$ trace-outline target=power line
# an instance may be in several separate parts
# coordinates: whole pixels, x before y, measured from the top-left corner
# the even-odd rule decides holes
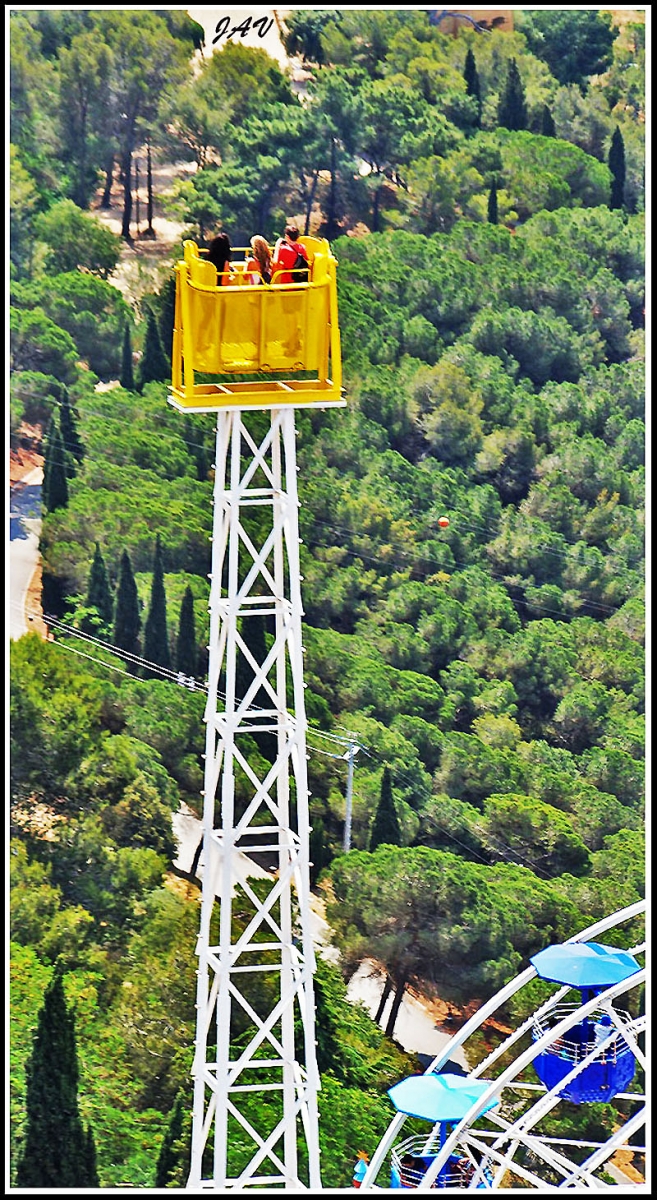
[[[68,625],[53,617],[44,616],[43,620],[68,636],[87,642],[133,664],[141,665],[161,675],[164,680],[188,688],[193,685],[190,690],[207,692],[207,684],[160,666]],[[391,762],[372,752],[360,743],[357,738],[343,739],[309,725],[306,730],[306,747],[313,753],[336,760],[345,761],[345,755],[332,754],[308,742],[308,734],[315,734],[343,744],[357,745],[371,760],[394,771],[395,778],[404,780],[410,788],[415,788],[415,781],[395,763]],[[129,679],[134,679],[134,675],[113,664],[85,652],[56,639],[51,644],[110,671],[119,673]],[[542,879],[549,882],[551,878],[536,865],[528,862],[497,833],[496,840],[511,857],[503,860],[525,867]],[[469,857],[473,856],[486,865],[492,865],[477,850],[463,842],[448,830],[441,827],[441,834],[464,849]],[[476,824],[472,829],[476,834],[485,832]],[[219,690],[218,695],[225,699],[227,694]],[[249,707],[246,713],[259,711]],[[35,617],[41,614],[27,614]]]
[[[135,470],[152,474],[158,479],[162,479],[172,482],[181,479],[203,482],[187,474],[169,474],[156,471],[133,462],[128,464],[112,464],[124,470],[126,466],[133,466]],[[619,569],[626,574],[633,574],[633,562],[639,566],[644,562],[643,556],[637,559],[624,559],[617,550],[610,549],[603,553],[606,560],[613,558],[619,559],[624,565]],[[318,517],[312,517],[314,524],[322,526],[341,537],[345,533],[351,536],[367,536],[350,527],[340,526],[324,521]],[[478,535],[490,536],[489,527],[458,514],[459,529],[466,529]],[[538,545],[543,557],[559,559],[569,564],[573,562],[573,557],[566,551],[555,548],[542,547]],[[572,542],[562,534],[558,534],[573,551],[584,545],[586,549],[593,550],[599,548],[588,543],[582,538]],[[185,446],[210,451],[204,444],[191,441],[177,434]],[[466,568],[478,564],[465,563],[461,560],[454,559],[455,565]],[[443,565],[420,554],[420,561],[426,561],[431,565]],[[62,438],[63,444],[71,450],[75,449],[75,444]],[[496,575],[491,572],[492,577],[503,581],[504,576]],[[402,546],[396,546],[402,554],[408,553]],[[102,414],[94,414],[109,420],[115,419]],[[57,459],[60,465],[66,466],[66,460]],[[384,561],[376,558],[372,561]],[[116,424],[120,423],[116,417]]]

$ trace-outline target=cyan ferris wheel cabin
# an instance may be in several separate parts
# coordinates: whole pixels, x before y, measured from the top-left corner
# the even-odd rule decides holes
[[[274,274],[271,283],[251,287],[244,260],[235,262],[229,285],[218,286],[217,270],[193,240],[183,242],[184,257],[176,265],[176,290],[170,404],[182,411],[211,412],[223,409],[344,406],[337,304],[336,260],[326,239],[301,237],[309,262],[308,282],[278,282],[286,273]],[[243,248],[235,248],[234,255],[247,254]]]

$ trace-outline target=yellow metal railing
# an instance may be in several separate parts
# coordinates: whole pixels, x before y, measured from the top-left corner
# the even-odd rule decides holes
[[[176,288],[170,402],[179,408],[206,411],[216,408],[343,405],[341,382],[341,360],[337,305],[336,263],[327,240],[301,237],[308,253],[310,282],[278,283],[275,274],[270,284],[252,285],[244,273],[245,262],[236,262],[231,273],[222,275],[222,286],[218,286],[217,270],[193,241],[184,242],[182,259],[176,265]],[[230,375],[247,376],[240,381],[230,381]],[[202,383],[195,378],[201,373],[205,378]]]

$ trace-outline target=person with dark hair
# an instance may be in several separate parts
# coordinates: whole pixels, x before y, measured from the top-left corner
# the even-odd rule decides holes
[[[299,231],[295,225],[288,224],[285,229],[283,238],[279,238],[275,247],[272,266],[273,270],[272,282],[281,284],[300,283],[308,283],[308,254],[303,244],[298,241]]]
[[[230,283],[230,275],[233,269],[230,265],[231,251],[231,244],[227,234],[222,232],[212,239],[207,250],[207,261],[213,264],[217,271],[217,286],[224,286]]]

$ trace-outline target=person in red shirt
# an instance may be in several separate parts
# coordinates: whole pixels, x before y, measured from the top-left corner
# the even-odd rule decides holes
[[[299,231],[295,225],[288,225],[285,229],[283,238],[278,240],[275,248],[272,269],[272,283],[286,284],[308,282],[308,273],[304,276],[297,273],[291,273],[300,254],[308,265],[308,256],[305,247],[298,241]]]

